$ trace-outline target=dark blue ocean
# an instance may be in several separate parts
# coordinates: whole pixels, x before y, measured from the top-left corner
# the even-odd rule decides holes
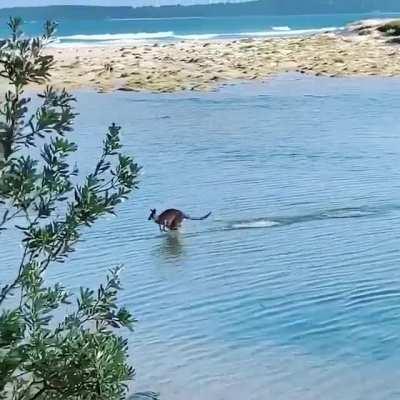
[[[396,14],[357,14],[282,16],[257,16],[201,18],[133,19],[76,20],[65,20],[59,21],[59,44],[120,44],[140,40],[166,40],[199,39],[276,36],[289,35],[309,34],[321,31],[330,31],[342,28],[349,23],[362,19],[378,17],[392,17]],[[37,34],[41,32],[43,21],[27,20],[25,26],[25,31],[29,34]],[[0,36],[4,37],[7,33],[5,20],[0,26]]]

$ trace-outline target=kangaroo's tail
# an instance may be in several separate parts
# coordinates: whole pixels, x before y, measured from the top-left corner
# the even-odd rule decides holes
[[[211,212],[209,212],[209,213],[201,217],[192,217],[190,216],[185,214],[184,218],[190,220],[203,220],[207,218],[211,215]]]

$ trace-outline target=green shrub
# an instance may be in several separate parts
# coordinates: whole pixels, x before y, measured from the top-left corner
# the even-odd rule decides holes
[[[39,94],[40,106],[30,114],[29,106],[31,99],[25,96],[24,89],[31,83],[47,83],[54,58],[42,51],[52,39],[56,28],[51,22],[46,24],[43,36],[31,39],[23,36],[20,19],[12,19],[9,24],[12,36],[2,44],[0,50],[0,76],[8,81],[10,86],[0,106],[0,240],[8,240],[7,232],[16,228],[23,234],[21,259],[15,267],[15,278],[0,288],[0,398],[16,400],[92,400],[118,400],[126,397],[127,383],[134,377],[134,369],[129,365],[127,357],[127,341],[114,332],[121,326],[132,330],[135,320],[126,309],[117,305],[117,296],[120,289],[119,268],[112,269],[105,283],[96,290],[84,289],[75,297],[59,284],[47,286],[43,275],[48,268],[67,261],[81,235],[82,228],[91,226],[103,215],[114,212],[117,205],[136,187],[140,168],[132,159],[121,152],[120,128],[113,123],[105,137],[102,151],[90,174],[85,177],[80,176],[77,168],[70,165],[70,157],[78,147],[66,137],[72,132],[76,114],[73,107],[75,98],[65,91],[58,92],[49,87]],[[71,311],[60,320],[55,317],[65,311],[65,304]],[[15,242],[16,254],[21,244]],[[30,151],[35,147],[40,151]]]
[[[380,32],[384,33],[389,36],[399,36],[400,34],[400,20],[396,20],[396,21],[389,22],[382,25],[377,28]]]

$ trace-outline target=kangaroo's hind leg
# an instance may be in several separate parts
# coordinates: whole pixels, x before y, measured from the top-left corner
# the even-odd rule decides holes
[[[171,223],[170,225],[170,229],[173,230],[178,231],[181,226],[181,221],[179,219],[175,218]]]
[[[179,225],[177,224],[175,220],[170,224],[169,229],[172,230],[178,230]]]
[[[163,223],[163,231],[166,232],[167,232],[168,229],[171,229],[171,222],[169,220],[165,220]]]

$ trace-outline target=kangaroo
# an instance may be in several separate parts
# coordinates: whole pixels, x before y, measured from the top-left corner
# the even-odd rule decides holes
[[[207,218],[212,214],[210,212],[202,217],[194,218],[196,217],[191,217],[187,215],[181,211],[176,209],[168,209],[163,212],[159,215],[157,215],[156,209],[150,209],[151,213],[147,220],[153,220],[159,225],[160,231],[165,231],[166,233],[167,229],[172,230],[178,230],[182,223],[184,219],[193,220],[203,220]]]

